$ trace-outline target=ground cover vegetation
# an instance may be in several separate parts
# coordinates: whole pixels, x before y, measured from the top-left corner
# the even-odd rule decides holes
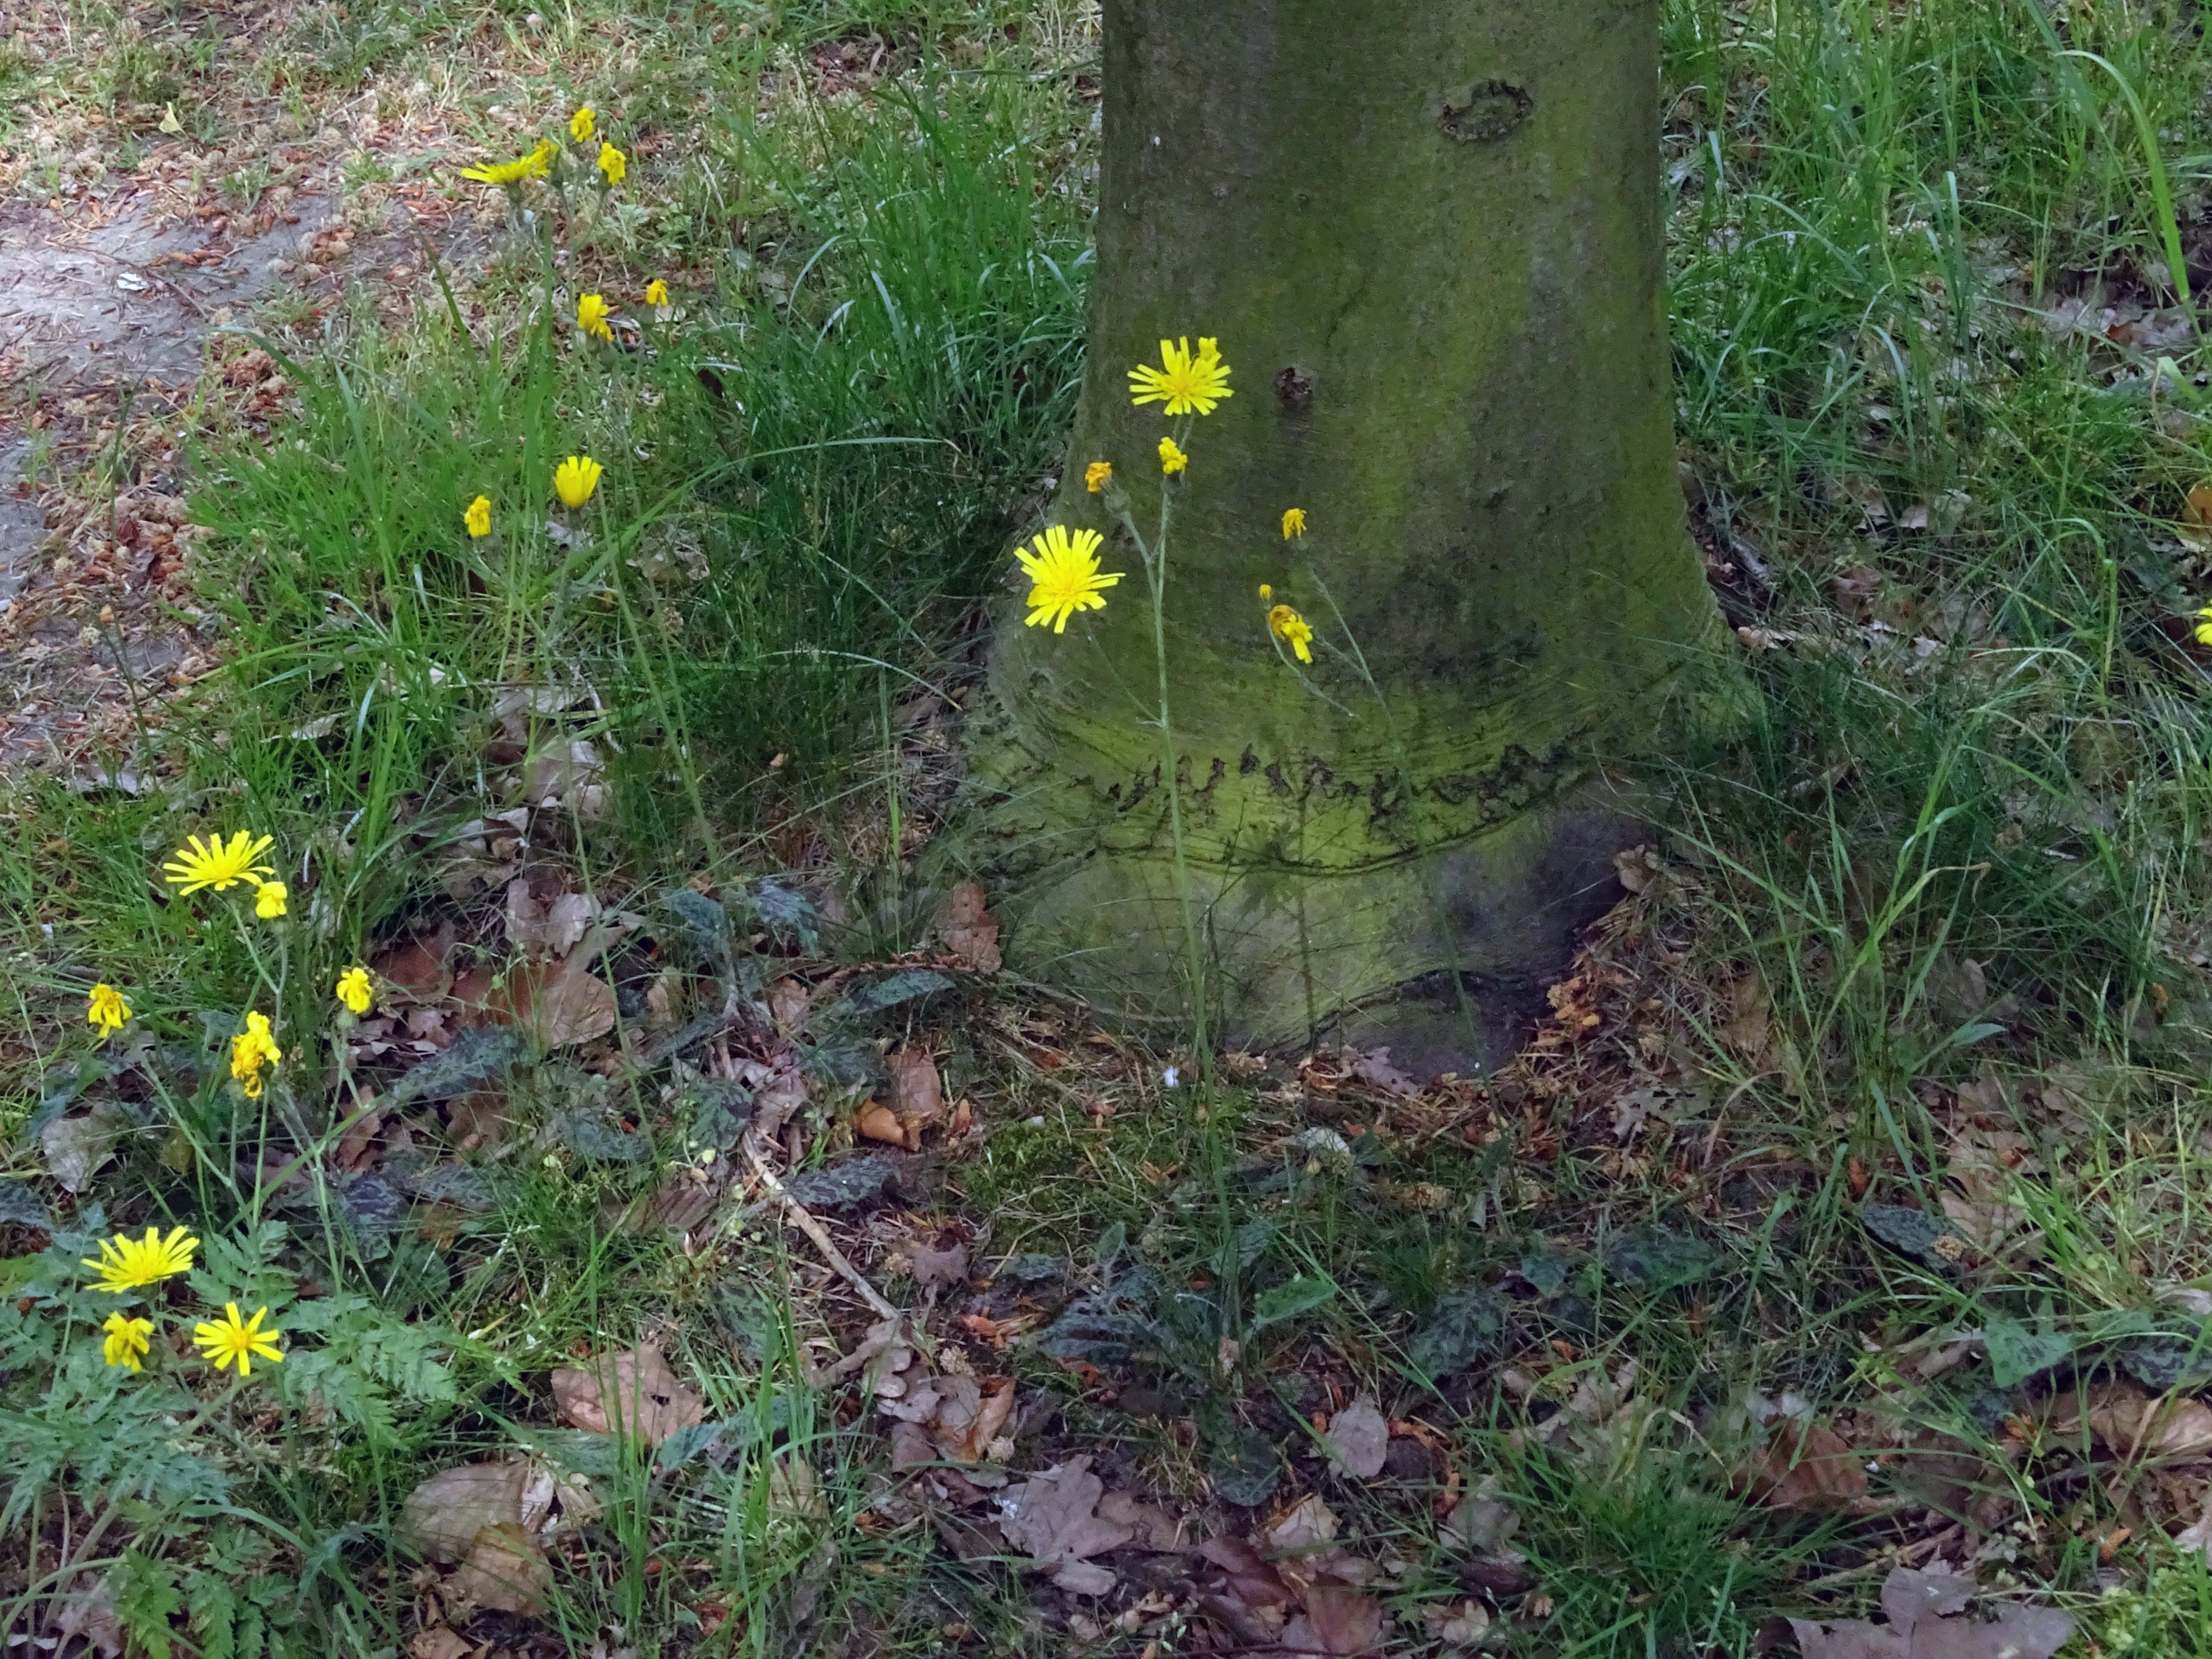
[[[2212,1267],[2205,684],[2212,501],[2199,296],[2212,282],[2212,47],[2183,5],[1666,3],[1664,143],[1681,474],[1691,526],[1759,696],[1758,712],[1647,779],[1664,811],[1522,1054],[1494,1074],[1414,1084],[1378,1054],[1146,1050],[1001,966],[992,906],[947,831],[987,616],[1027,596],[1080,373],[1097,92],[1096,17],[1076,5],[115,8],[68,0],[0,39],[0,136],[17,202],[88,199],[106,176],[191,153],[190,190],[262,212],[336,119],[343,222],[434,200],[403,279],[318,254],[208,340],[206,372],[162,408],[10,382],[52,531],[35,600],[111,653],[111,717],[0,780],[9,1029],[0,1051],[0,1535],[9,1638],[69,1653],[1322,1652],[2190,1654],[2212,1613]],[[1273,615],[1255,593],[1252,648],[1298,674],[1332,643],[1325,616]],[[204,672],[134,674],[131,650],[167,630]],[[1203,416],[1161,430],[1202,454]]]

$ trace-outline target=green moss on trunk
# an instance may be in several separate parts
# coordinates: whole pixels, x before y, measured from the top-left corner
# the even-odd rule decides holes
[[[1110,459],[1150,523],[1164,418],[1130,404],[1125,373],[1167,337],[1218,337],[1237,395],[1196,427],[1172,535],[1168,629],[1191,844],[1228,1029],[1261,1042],[1297,1037],[1350,1008],[1382,1030],[1454,968],[1504,994],[1547,973],[1602,893],[1626,817],[1593,780],[1598,763],[1649,746],[1672,696],[1720,652],[1719,622],[1682,525],[1671,433],[1656,169],[1655,9],[1548,0],[1107,0],[1103,159],[1089,380],[1056,517],[1109,532],[1108,565],[1133,576],[1061,637],[1007,620],[992,660],[995,710],[979,720],[978,779],[994,793],[992,857],[1014,878],[1017,960],[1134,1014],[1172,1015],[1182,994],[1157,733],[1149,725],[1152,642],[1137,561],[1082,482],[1085,462]],[[1256,590],[1265,581],[1327,633],[1356,639],[1390,714],[1353,672],[1324,653],[1313,696],[1276,657]],[[1310,535],[1287,545],[1277,527],[1287,507],[1307,510]]]

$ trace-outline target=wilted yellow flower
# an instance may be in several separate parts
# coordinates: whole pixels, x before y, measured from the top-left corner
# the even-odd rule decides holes
[[[604,471],[603,465],[588,456],[572,455],[561,463],[556,469],[554,480],[556,494],[563,505],[571,509],[580,507],[591,498]]]
[[[283,1334],[275,1328],[261,1329],[261,1322],[269,1314],[265,1307],[259,1309],[249,1322],[241,1320],[235,1303],[227,1303],[222,1321],[197,1324],[193,1334],[194,1343],[219,1372],[235,1362],[240,1378],[249,1376],[252,1359],[258,1357],[271,1362],[280,1362],[283,1356],[274,1340]]]
[[[263,1088],[262,1072],[264,1066],[273,1066],[282,1060],[282,1050],[275,1042],[268,1018],[257,1011],[247,1014],[246,1029],[234,1036],[231,1045],[230,1071],[248,1098],[258,1098]]]
[[[599,153],[597,164],[609,186],[620,185],[627,174],[627,158],[623,152],[609,143],[603,143]]]
[[[586,336],[611,343],[613,336],[608,319],[611,313],[603,296],[596,292],[580,295],[578,301],[576,320],[579,329]]]
[[[473,538],[482,538],[489,535],[491,526],[491,503],[487,496],[479,494],[465,511],[465,526],[469,535]]]
[[[181,1226],[176,1227],[164,1238],[155,1227],[149,1226],[143,1240],[134,1240],[123,1233],[100,1242],[100,1260],[84,1259],[82,1264],[94,1269],[100,1280],[93,1288],[117,1294],[126,1294],[191,1269],[193,1253],[199,1241]]]
[[[1313,635],[1313,629],[1295,610],[1285,605],[1275,605],[1268,612],[1268,624],[1272,633],[1290,646],[1300,663],[1310,664],[1313,661],[1310,646]]]
[[[1134,405],[1157,402],[1165,404],[1164,412],[1172,417],[1188,414],[1211,415],[1219,401],[1233,395],[1227,384],[1230,367],[1220,362],[1215,340],[1201,337],[1199,352],[1194,356],[1186,337],[1178,342],[1161,340],[1162,368],[1144,363],[1128,371]]]
[[[129,1317],[118,1310],[110,1315],[101,1326],[106,1334],[102,1347],[104,1362],[111,1367],[125,1367],[135,1374],[142,1369],[140,1358],[149,1352],[153,1323],[149,1319]]]
[[[656,307],[662,307],[670,304],[670,295],[665,281],[656,278],[650,281],[645,291],[644,299],[647,305]]]
[[[359,964],[346,969],[340,975],[335,986],[335,995],[343,1005],[356,1016],[366,1014],[373,1004],[374,996],[373,983],[366,969]]]
[[[1188,457],[1171,438],[1164,437],[1160,441],[1158,453],[1164,474],[1171,476],[1183,472],[1188,465]]]
[[[527,179],[548,177],[556,149],[550,140],[540,139],[532,152],[507,161],[461,169],[464,177],[502,186],[513,186]]]
[[[204,843],[198,836],[189,836],[186,846],[162,866],[165,881],[179,888],[179,897],[209,887],[222,891],[242,881],[264,879],[275,874],[274,869],[258,861],[271,843],[271,836],[252,837],[248,831],[238,831],[227,841],[216,835]]]
[[[1285,540],[1302,538],[1306,530],[1307,521],[1304,509],[1293,507],[1285,511],[1282,519],[1282,532]]]
[[[1077,611],[1103,608],[1100,590],[1119,584],[1122,573],[1100,573],[1097,554],[1104,538],[1090,529],[1070,532],[1066,526],[1054,526],[1034,538],[1034,550],[1017,548],[1018,561],[1034,583],[1026,602],[1031,608],[1024,625],[1039,626],[1050,623],[1055,633],[1064,633],[1066,619]]]
[[[1088,465],[1085,474],[1086,487],[1090,493],[1098,494],[1112,478],[1112,468],[1110,463],[1100,459]]]
[[[288,908],[288,889],[283,882],[264,881],[256,888],[255,909],[258,917],[264,920],[273,920],[285,916]]]
[[[88,994],[86,1015],[88,1023],[100,1032],[103,1038],[120,1029],[132,1016],[132,1012],[120,992],[104,981],[92,988]]]
[[[594,109],[587,104],[580,106],[573,112],[568,123],[568,131],[573,139],[579,143],[588,142],[596,135],[596,119]]]

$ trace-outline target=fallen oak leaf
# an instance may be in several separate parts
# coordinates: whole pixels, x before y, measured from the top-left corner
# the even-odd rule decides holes
[[[1369,1396],[1360,1395],[1343,1410],[1335,1414],[1322,1440],[1332,1463],[1342,1473],[1358,1480],[1371,1480],[1381,1473],[1387,1455],[1389,1436],[1389,1423]]]
[[[939,915],[936,930],[948,951],[972,971],[986,975],[999,973],[1002,963],[998,943],[1000,926],[987,907],[985,892],[980,884],[969,880],[956,885]]]
[[[1104,1493],[1103,1481],[1090,1472],[1090,1457],[1083,1455],[1006,1489],[998,1500],[1002,1516],[1001,1528],[1009,1541],[1026,1552],[1038,1566],[1055,1568],[1055,1582],[1073,1593],[1103,1595],[1116,1583],[1112,1572],[1090,1564],[1086,1558],[1118,1548],[1136,1536],[1133,1525],[1104,1518],[1094,1511]]]
[[[1889,1622],[1881,1626],[1865,1620],[1815,1620],[1791,1618],[1789,1622],[1804,1659],[2051,1659],[2071,1638],[2076,1623],[2071,1616],[2051,1609],[2008,1603],[1996,1603],[1994,1618],[1984,1622],[1966,1611],[1976,1586],[1955,1576],[1897,1568],[1884,1583],[1881,1600]]]
[[[705,1421],[704,1402],[671,1372],[656,1346],[644,1343],[631,1350],[598,1356],[585,1367],[556,1369],[550,1380],[556,1406],[570,1425],[594,1432],[627,1432],[651,1444],[678,1431]]]

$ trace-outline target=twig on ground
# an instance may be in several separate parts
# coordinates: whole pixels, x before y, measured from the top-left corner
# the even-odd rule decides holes
[[[905,1316],[879,1294],[829,1236],[828,1232],[799,1200],[793,1197],[769,1166],[754,1138],[749,1132],[742,1142],[748,1158],[764,1185],[781,1200],[795,1225],[808,1237],[832,1267],[860,1292],[871,1309],[884,1319],[900,1320]]]

